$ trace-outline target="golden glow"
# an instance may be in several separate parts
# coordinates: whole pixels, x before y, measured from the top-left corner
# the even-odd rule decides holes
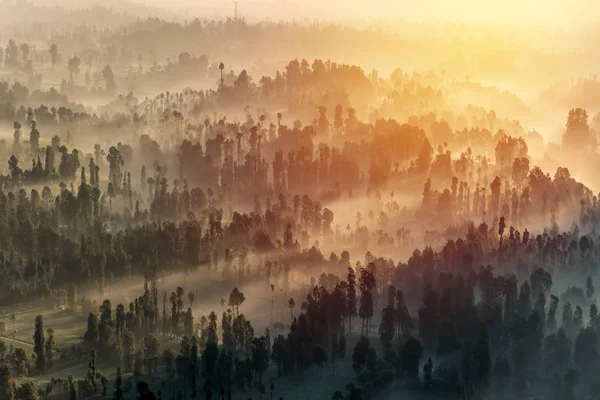
[[[368,1],[320,0],[237,0],[240,14],[257,18],[261,17],[288,19],[314,18],[323,19],[408,19],[451,21],[486,22],[506,24],[516,23],[520,25],[561,26],[594,22],[600,15],[600,4],[591,0],[546,0],[542,1],[522,0],[422,0],[417,2],[404,0],[372,0]],[[174,0],[165,4],[164,0],[145,0],[146,3],[158,6],[185,8],[194,11],[227,15],[233,14],[234,0],[219,1],[215,0]]]

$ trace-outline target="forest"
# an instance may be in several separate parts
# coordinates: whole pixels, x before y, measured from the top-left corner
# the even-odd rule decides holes
[[[600,158],[600,92],[594,40],[589,38],[600,26],[574,27],[549,44],[553,29],[467,22],[291,20],[261,18],[261,5],[232,4],[226,14],[196,15],[181,2],[169,10],[148,2],[2,1],[0,11],[0,400],[439,400],[500,400],[504,399],[599,400],[600,386],[593,371],[600,366],[600,315],[595,287],[600,284]]]

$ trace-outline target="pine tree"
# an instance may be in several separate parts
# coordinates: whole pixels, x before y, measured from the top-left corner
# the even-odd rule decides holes
[[[402,290],[398,290],[396,293],[396,320],[398,325],[397,334],[400,339],[401,335],[406,337],[410,334],[410,330],[413,324],[412,319],[409,312],[404,300],[404,296]]]
[[[126,319],[125,308],[122,303],[117,305],[116,312],[115,331],[116,337],[120,336],[125,326]]]
[[[129,330],[125,329],[121,336],[122,341],[123,363],[124,368],[125,372],[129,373],[133,372],[135,357],[135,336],[133,332]]]
[[[362,335],[361,337],[355,346],[353,353],[353,362],[352,366],[358,378],[367,364],[367,359],[369,351],[370,345],[369,339]]]
[[[318,345],[314,345],[312,349],[312,351],[313,359],[315,363],[320,369],[321,374],[322,376],[323,366],[324,364],[327,360],[327,354],[323,346]]]
[[[366,269],[361,269],[360,282],[359,281],[361,295],[360,300],[359,315],[363,321],[363,330],[368,338],[369,320],[374,314],[374,304],[372,294],[371,292],[375,287],[374,264],[371,263]]]
[[[149,334],[144,337],[143,343],[144,345],[144,350],[145,360],[147,364],[147,369],[149,374],[154,373],[155,369],[156,361],[160,354],[160,343],[155,335]]]
[[[349,267],[348,269],[347,282],[348,280],[347,290],[347,294],[346,298],[348,303],[347,304],[347,309],[348,317],[349,321],[348,332],[352,332],[352,317],[357,315],[357,311],[356,304],[357,300],[356,295],[356,277],[355,273],[353,269]]]
[[[222,320],[222,339],[224,347],[229,350],[233,350],[235,345],[235,341],[232,328],[232,314],[230,310],[227,312],[223,311]]]
[[[395,333],[396,317],[395,302],[396,292],[395,288],[391,286],[388,291],[388,303],[386,307],[382,310],[382,316],[381,323],[379,329],[379,334],[381,343],[386,355],[388,354],[392,347],[392,341],[394,337]]]
[[[121,373],[121,368],[117,367],[115,382],[115,389],[113,399],[116,400],[122,400],[124,399],[122,386],[123,382],[122,376]]]
[[[220,383],[222,388],[224,389],[224,385],[231,383],[231,378],[233,371],[233,360],[231,351],[228,350],[222,347],[219,356],[217,363],[217,378]],[[224,399],[224,393],[221,393],[221,399]]]
[[[146,174],[146,168],[144,164],[141,168],[141,179],[140,184],[141,182],[141,188],[143,192],[146,188],[147,179]]]
[[[100,378],[102,387],[102,391],[101,393],[103,397],[106,397],[107,393],[107,389],[108,379],[105,374],[101,374]]]
[[[110,300],[105,300],[100,308],[100,320],[98,328],[98,334],[99,344],[104,350],[109,351],[113,346],[113,328],[112,315],[111,304]]]
[[[169,320],[167,314],[167,293],[165,290],[163,293],[163,304],[162,321],[162,325],[163,335],[167,335],[169,332]]]
[[[586,280],[586,297],[587,295],[588,299],[592,299],[594,295],[595,292],[593,283],[592,278],[591,276],[588,276]]]
[[[89,313],[87,321],[87,329],[85,333],[83,338],[85,343],[90,347],[95,348],[98,342],[98,317],[93,313]]]
[[[36,356],[36,367],[39,373],[44,373],[46,366],[45,341],[44,331],[43,326],[43,318],[41,315],[37,315],[35,322],[35,331],[33,336],[34,342],[34,352]]]
[[[207,338],[208,343],[213,343],[217,344],[218,342],[217,329],[217,317],[214,311],[210,313],[208,321]]]
[[[88,385],[92,390],[94,394],[98,392],[98,390],[96,382],[96,375],[97,371],[96,364],[96,351],[94,350],[93,349],[90,355],[91,357],[89,364],[88,362],[88,372],[86,376],[86,380]]]
[[[144,363],[144,357],[143,348],[134,353],[136,354],[135,355],[133,367],[133,373],[136,378],[140,377],[142,375],[142,371]]]
[[[14,400],[15,396],[13,383],[12,372],[10,365],[6,363],[0,365],[0,399],[5,400]]]
[[[413,337],[408,337],[404,343],[400,350],[400,355],[399,360],[401,368],[404,373],[409,378],[413,379],[418,378],[419,367],[420,361],[422,355],[423,349],[421,342],[417,339]]]
[[[258,382],[261,383],[262,379],[263,372],[267,369],[269,362],[269,348],[266,338],[263,336],[259,338],[253,338],[251,346],[251,354],[252,366],[254,370],[258,377]]]
[[[202,359],[204,374],[205,379],[210,380],[213,378],[216,364],[218,359],[219,353],[218,347],[216,343],[212,342],[208,342],[204,351],[202,354]]]
[[[54,333],[53,329],[48,329],[47,332],[48,337],[47,338],[45,343],[45,347],[46,363],[48,368],[51,368],[53,364],[53,349],[55,344],[54,339]]]
[[[69,400],[77,400],[78,396],[78,385],[76,381],[74,379],[72,375],[68,375],[69,393]]]
[[[75,311],[77,310],[77,286],[74,284],[70,285],[69,285],[67,297],[67,305],[70,310]]]

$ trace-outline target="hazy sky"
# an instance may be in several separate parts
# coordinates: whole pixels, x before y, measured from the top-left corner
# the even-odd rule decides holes
[[[349,0],[237,0],[240,14],[251,18],[301,19],[306,17],[324,19],[398,19],[407,18],[425,20],[456,20],[502,23],[510,23],[552,26],[578,24],[592,22],[600,17],[600,6],[598,1],[588,0],[459,0],[369,0],[362,1]],[[189,12],[203,12],[222,15],[233,15],[234,0],[172,0],[168,2],[164,0],[143,0],[149,4],[166,7],[187,8]]]

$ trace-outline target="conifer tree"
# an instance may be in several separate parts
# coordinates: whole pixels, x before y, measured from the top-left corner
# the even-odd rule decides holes
[[[12,372],[10,365],[8,363],[0,364],[0,399],[7,400],[14,400],[15,396],[13,383]]]
[[[353,269],[349,267],[348,269],[347,282],[348,280],[346,300],[347,299],[348,326],[348,332],[352,332],[352,317],[356,316],[357,312],[356,305],[357,300],[356,295],[356,277],[355,273]]]
[[[41,315],[37,315],[35,322],[35,331],[33,336],[34,342],[34,352],[36,356],[36,367],[39,373],[43,373],[45,371],[46,365],[45,340],[43,324],[43,318]]]

